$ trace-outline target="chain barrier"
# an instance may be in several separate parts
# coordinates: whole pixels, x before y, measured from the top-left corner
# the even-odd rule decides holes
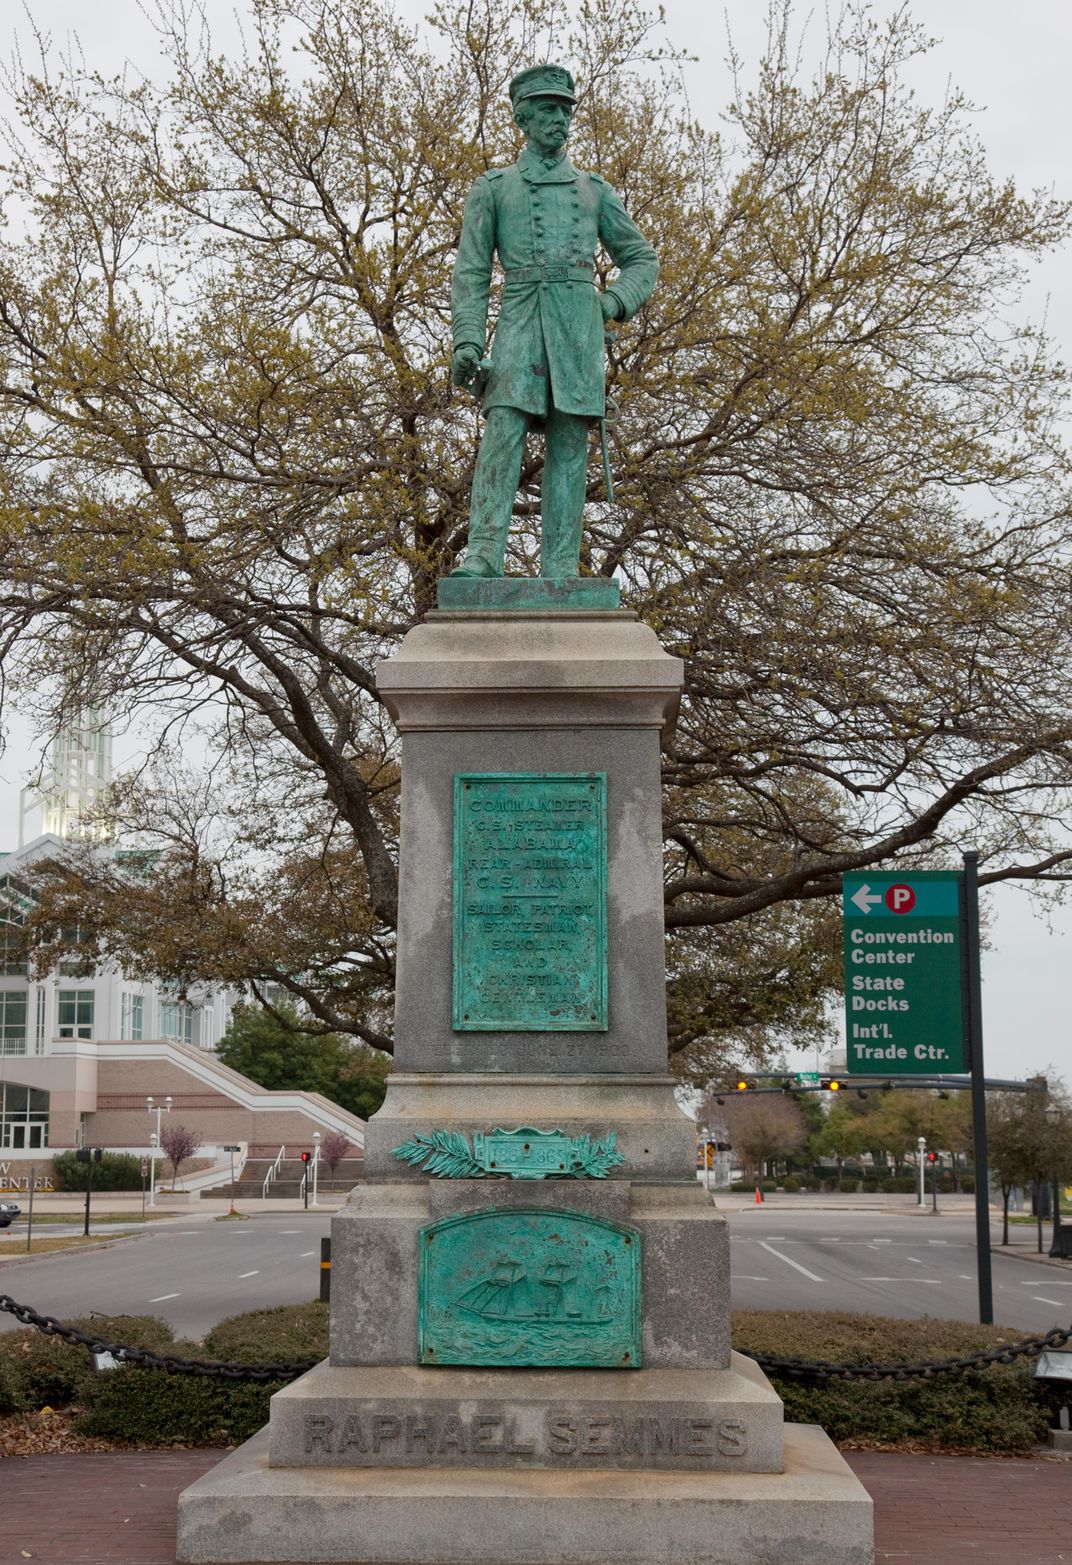
[[[112,1343],[64,1324],[53,1317],[41,1314],[29,1306],[20,1304],[6,1294],[0,1294],[0,1309],[10,1314],[23,1324],[97,1354],[109,1353],[117,1360],[150,1368],[158,1368],[170,1373],[237,1382],[249,1381],[262,1383],[292,1380],[311,1369],[320,1360],[312,1359],[283,1364],[229,1364],[184,1359],[127,1345]]]
[[[868,1364],[837,1363],[828,1361],[811,1362],[797,1358],[785,1358],[740,1350],[768,1372],[787,1378],[824,1380],[841,1379],[856,1379],[904,1381],[913,1378],[932,1379],[941,1374],[965,1373],[998,1364],[1011,1364],[1021,1357],[1036,1357],[1046,1350],[1060,1348],[1072,1338],[1072,1328],[1065,1330],[1055,1328],[1043,1336],[1026,1339],[1018,1343],[963,1357],[918,1363]]]
[[[904,1381],[913,1378],[932,1379],[938,1375],[970,1372],[998,1364],[1011,1364],[1021,1357],[1035,1357],[1047,1350],[1060,1348],[1072,1339],[1072,1331],[1055,1328],[1044,1335],[969,1356],[918,1363],[858,1364],[785,1358],[746,1350],[739,1350],[766,1371],[785,1378],[818,1380],[855,1379]],[[283,1364],[231,1364],[185,1359],[98,1339],[0,1293],[0,1307],[23,1324],[98,1354],[108,1353],[119,1360],[172,1373],[234,1381],[266,1382],[295,1379],[314,1367],[319,1360],[312,1359]]]

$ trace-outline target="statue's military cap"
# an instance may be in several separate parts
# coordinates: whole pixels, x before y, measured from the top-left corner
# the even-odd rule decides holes
[[[561,66],[545,64],[525,69],[516,75],[509,84],[509,92],[512,106],[515,110],[520,102],[537,96],[561,98],[571,104],[576,104],[575,85],[571,73]]]

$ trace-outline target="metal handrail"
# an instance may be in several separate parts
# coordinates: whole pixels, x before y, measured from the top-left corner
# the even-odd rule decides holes
[[[278,1176],[281,1165],[285,1157],[285,1144],[279,1148],[278,1154],[266,1173],[262,1188],[262,1199],[267,1198],[269,1188],[271,1184]]]

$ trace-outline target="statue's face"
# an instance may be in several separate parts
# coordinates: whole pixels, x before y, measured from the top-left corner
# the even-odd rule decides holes
[[[527,140],[538,153],[548,157],[557,153],[566,145],[572,118],[572,106],[562,98],[538,96],[525,101],[519,108],[515,117]]]

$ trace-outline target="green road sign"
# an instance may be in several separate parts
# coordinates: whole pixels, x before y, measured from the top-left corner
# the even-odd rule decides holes
[[[821,1078],[819,1072],[797,1072],[795,1075],[795,1081],[797,1086],[811,1086],[815,1087],[819,1086]]]
[[[958,1073],[966,1070],[962,1002],[961,872],[950,871],[863,873],[843,877],[844,946],[847,1065],[849,1074],[881,1075]]]

